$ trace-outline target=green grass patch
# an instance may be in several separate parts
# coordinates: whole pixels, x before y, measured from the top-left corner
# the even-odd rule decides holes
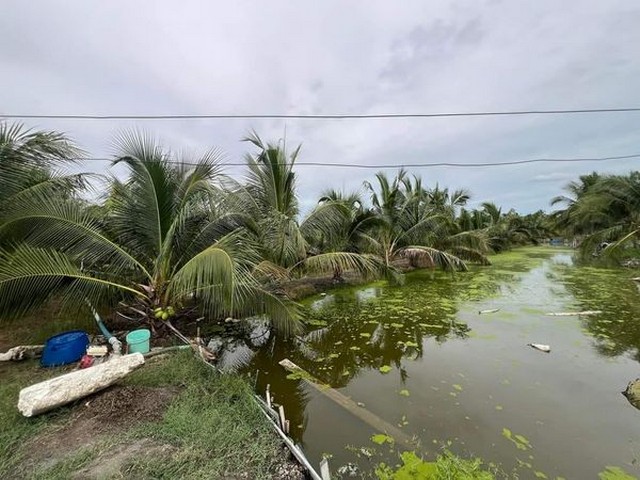
[[[225,475],[245,474],[249,478],[270,478],[278,463],[282,463],[282,447],[260,410],[252,398],[253,392],[245,380],[236,376],[219,374],[209,367],[194,359],[190,353],[179,353],[163,363],[144,371],[139,371],[127,381],[142,385],[159,385],[171,378],[171,385],[185,385],[184,389],[169,407],[162,422],[143,426],[131,433],[135,436],[149,438],[178,447],[174,454],[167,457],[156,456],[141,458],[130,466],[128,474],[136,478],[151,476],[155,478],[215,478]]]
[[[46,306],[25,317],[8,321],[0,318],[0,351],[5,351],[1,348],[9,348],[20,345],[42,344],[52,336],[70,330],[84,330],[90,333],[98,333],[94,319],[89,314],[83,315],[75,314],[71,315],[64,313],[56,302],[52,301]]]
[[[154,450],[147,456],[144,451],[127,456],[119,467],[119,474],[126,478],[217,478],[230,477],[263,479],[272,478],[278,466],[285,462],[285,454],[280,441],[269,425],[252,397],[254,393],[245,378],[221,374],[196,359],[191,352],[177,352],[167,358],[154,360],[127,377],[122,384],[148,387],[179,387],[179,391],[159,422],[133,424],[122,431],[101,435],[95,444],[68,454],[52,465],[32,465],[25,457],[29,452],[23,448],[32,436],[51,430],[69,419],[74,407],[58,409],[54,413],[30,419],[22,417],[16,409],[17,396],[20,389],[41,380],[61,373],[60,369],[46,370],[39,368],[35,362],[0,366],[3,380],[0,385],[0,478],[9,478],[17,471],[22,478],[68,478],[83,468],[93,468],[115,451],[126,451],[128,446],[142,441],[149,442]],[[158,454],[159,449],[167,454]]]
[[[83,449],[51,467],[37,469],[28,477],[34,480],[65,480],[73,477],[73,474],[85,466],[98,455],[99,451],[96,447]]]
[[[54,423],[65,414],[66,409],[61,409],[55,413],[34,418],[25,418],[17,411],[17,403],[19,391],[23,388],[39,381],[46,379],[61,373],[59,369],[51,370],[40,368],[36,361],[26,361],[22,363],[8,362],[0,365],[0,410],[0,478],[8,478],[8,474],[20,461],[23,456],[20,447],[26,439],[40,432],[44,426]]]

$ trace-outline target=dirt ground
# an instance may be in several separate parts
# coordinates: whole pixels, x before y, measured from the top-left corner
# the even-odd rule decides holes
[[[179,390],[174,387],[153,388],[134,386],[116,386],[105,391],[86,398],[76,408],[67,422],[58,429],[46,432],[31,439],[24,449],[28,454],[23,464],[30,467],[50,468],[69,455],[76,453],[81,449],[96,445],[110,435],[125,431],[142,422],[160,421],[166,409]],[[169,445],[160,445],[148,439],[143,439],[130,444],[117,446],[102,454],[89,466],[76,474],[74,478],[92,478],[113,476],[127,460],[145,454],[167,453],[174,448]]]

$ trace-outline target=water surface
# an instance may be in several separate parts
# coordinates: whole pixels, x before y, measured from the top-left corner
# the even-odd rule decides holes
[[[292,435],[299,441],[312,461],[318,462],[323,454],[330,454],[333,468],[352,461],[366,468],[368,460],[356,456],[352,447],[367,447],[388,460],[395,460],[388,446],[379,447],[370,440],[377,431],[305,384],[301,379],[289,379],[277,362],[286,357],[388,422],[420,440],[419,451],[432,458],[444,444],[457,454],[478,456],[524,478],[540,476],[582,479],[594,478],[608,465],[618,466],[635,475],[640,475],[636,460],[640,452],[640,414],[620,393],[629,381],[640,376],[640,296],[631,271],[574,266],[571,251],[548,248],[529,248],[493,257],[493,265],[454,275],[426,270],[409,274],[405,286],[393,286],[383,282],[356,288],[340,288],[306,301],[306,315],[313,327],[303,340],[286,342],[254,331],[253,338],[226,354],[227,361],[254,375],[258,370],[257,389],[262,392],[268,383],[291,420]],[[602,309],[603,313],[593,316],[550,317],[544,313]],[[529,348],[528,343],[549,344],[553,351],[548,354]],[[501,309],[495,313],[479,315],[486,309]]]

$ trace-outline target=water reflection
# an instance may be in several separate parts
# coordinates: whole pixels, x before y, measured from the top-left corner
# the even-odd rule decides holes
[[[285,357],[356,401],[365,402],[367,410],[419,437],[427,451],[434,441],[453,440],[452,450],[461,454],[475,453],[506,468],[521,468],[521,478],[533,478],[532,468],[515,464],[521,452],[502,434],[504,427],[530,440],[533,450],[527,462],[551,477],[593,478],[608,464],[628,465],[630,439],[638,438],[637,413],[618,392],[638,373],[640,326],[635,324],[640,312],[640,302],[632,271],[595,269],[573,264],[571,252],[546,249],[526,249],[497,256],[493,266],[455,275],[427,271],[410,274],[402,288],[381,283],[358,288],[340,288],[306,301],[305,314],[309,329],[303,337],[288,340],[273,335],[259,323],[230,341],[220,361],[256,378],[256,389],[262,394],[268,385],[290,420],[292,435],[303,445],[316,463],[324,451],[334,454],[335,463],[354,460],[344,450],[345,445],[370,446],[371,429],[298,379],[290,378],[277,363]],[[602,314],[589,317],[547,317],[546,311],[603,310]],[[552,344],[552,354],[542,354],[525,346],[532,341]],[[478,315],[479,310],[496,310],[494,314]],[[392,367],[386,375],[379,367]]]
[[[472,273],[454,275],[428,271],[411,273],[403,286],[393,286],[385,284],[356,288],[345,287],[306,302],[304,313],[309,329],[305,335],[294,339],[285,339],[272,334],[258,321],[243,335],[229,342],[220,359],[220,365],[252,375],[257,373],[256,388],[261,393],[269,385],[278,402],[284,406],[291,423],[291,433],[298,441],[302,441],[306,423],[304,413],[309,397],[301,380],[289,378],[278,362],[287,357],[322,382],[335,388],[345,387],[363,372],[389,366],[397,368],[402,383],[407,382],[408,374],[402,362],[422,359],[425,351],[452,338],[467,339],[472,329],[458,318],[458,304],[463,301],[483,299],[501,294],[503,282],[514,282],[518,280],[514,273],[477,269]]]
[[[572,268],[564,268],[559,270],[559,278],[573,296],[578,300],[579,310],[601,310],[602,314],[580,318],[584,328],[594,338],[596,350],[602,355],[611,357],[627,354],[640,363],[640,321],[640,302],[638,302],[638,289],[635,283],[631,279],[634,275],[633,271],[621,269],[614,269],[579,266]]]

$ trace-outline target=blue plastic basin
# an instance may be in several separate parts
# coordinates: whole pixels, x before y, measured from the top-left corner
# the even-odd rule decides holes
[[[41,360],[41,366],[48,367],[59,366],[77,362],[84,355],[89,344],[88,334],[80,329],[59,334],[52,337],[46,341],[45,346]]]

